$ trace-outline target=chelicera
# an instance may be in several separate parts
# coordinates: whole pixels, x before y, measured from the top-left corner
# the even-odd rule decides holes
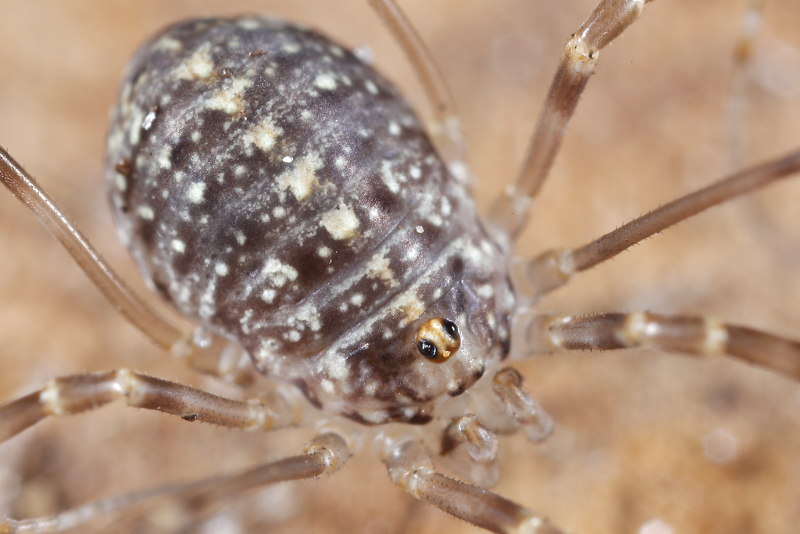
[[[493,261],[505,262],[505,236],[517,234],[523,222],[507,214],[524,214],[526,195],[510,194],[499,200],[490,218],[494,238],[484,230],[481,239],[471,248],[464,244],[452,245],[458,238],[450,237],[438,242],[458,249],[453,261],[442,262],[443,276],[432,286],[430,298],[421,306],[407,295],[398,294],[399,307],[395,308],[395,329],[389,328],[382,331],[382,336],[368,336],[366,345],[361,338],[354,338],[345,352],[348,368],[343,370],[341,360],[335,359],[322,365],[324,372],[279,372],[281,359],[290,351],[286,348],[294,343],[302,356],[315,355],[331,346],[331,340],[341,340],[342,331],[327,340],[323,335],[311,341],[303,334],[313,330],[318,320],[320,330],[337,323],[332,317],[315,319],[313,312],[294,315],[274,326],[279,331],[274,337],[253,336],[253,342],[246,339],[251,332],[270,327],[247,324],[248,319],[259,314],[253,307],[236,309],[254,290],[260,300],[269,305],[282,298],[288,299],[280,304],[296,304],[290,292],[282,292],[282,288],[301,277],[300,262],[289,263],[272,258],[257,262],[261,270],[254,270],[248,257],[240,262],[247,274],[239,279],[264,277],[273,287],[241,288],[227,288],[223,294],[216,288],[236,274],[241,256],[232,261],[225,258],[227,243],[214,243],[215,254],[200,250],[208,244],[204,238],[195,243],[187,242],[195,233],[182,234],[165,227],[147,228],[162,215],[151,203],[158,201],[158,193],[164,199],[183,196],[190,208],[220,197],[214,188],[218,186],[192,180],[192,171],[182,178],[174,175],[180,171],[174,157],[180,156],[191,162],[194,155],[179,139],[158,138],[148,150],[143,166],[156,165],[169,171],[175,190],[130,193],[144,197],[149,203],[139,199],[133,201],[124,197],[135,189],[130,182],[137,179],[137,173],[148,176],[158,173],[137,167],[135,148],[114,148],[113,132],[109,162],[114,202],[123,222],[123,237],[134,247],[134,254],[155,287],[180,307],[185,306],[184,312],[203,321],[207,329],[197,335],[193,350],[202,355],[219,350],[214,341],[206,337],[209,332],[237,338],[256,361],[257,368],[266,374],[276,375],[298,387],[309,401],[328,413],[336,413],[364,425],[379,425],[393,421],[417,424],[431,424],[436,412],[432,403],[447,397],[456,398],[479,382],[484,375],[492,378],[483,382],[487,397],[509,407],[507,425],[514,421],[519,425],[544,426],[536,409],[523,410],[531,406],[516,375],[510,371],[501,370],[498,364],[505,358],[508,351],[508,318],[513,308],[505,269],[488,269]],[[760,343],[775,343],[784,348],[793,346],[778,339],[743,329],[733,329],[712,322],[705,329],[703,321],[684,318],[672,318],[642,314],[628,316],[610,315],[592,317],[583,322],[574,318],[529,316],[528,331],[538,336],[546,332],[540,349],[597,347],[602,348],[619,348],[653,341],[648,338],[654,330],[672,329],[682,350],[698,352],[722,351],[729,336],[741,336],[749,342],[755,339]],[[129,400],[139,394],[145,395],[149,387],[156,395],[161,388],[177,393],[189,393],[179,386],[123,371],[111,374],[85,376],[55,381],[36,395],[35,401],[45,414],[72,413],[86,408],[87,404],[77,401],[86,390],[105,384],[122,389]],[[218,61],[210,48],[207,59],[200,44],[183,63],[168,66],[172,72],[183,69],[176,77],[187,82],[196,78],[203,83],[218,83],[209,97],[218,112],[246,117],[246,81],[238,77],[235,65],[216,68]],[[462,507],[454,503],[455,514],[487,527],[499,530],[525,524],[532,528],[546,524],[543,519],[489,493],[477,492],[468,486],[455,483],[446,489],[447,502],[456,503],[462,500]],[[140,406],[155,407],[180,415],[189,420],[205,420],[231,426],[276,427],[298,423],[287,416],[287,412],[281,410],[281,402],[290,405],[297,400],[279,386],[278,403],[269,405],[255,402],[246,405],[231,405],[230,417],[216,413],[217,408],[206,411],[195,405],[172,407],[145,398]],[[421,477],[424,483],[414,480],[416,496],[433,501],[439,499],[432,490],[444,480],[430,470],[416,443],[394,437],[383,436],[385,459],[396,482],[409,488],[409,477]],[[282,192],[298,201],[314,197],[309,184],[318,180],[316,172],[336,165],[335,157],[328,162],[321,156],[300,150],[294,153],[278,152],[272,175],[284,177],[277,181]],[[470,456],[476,463],[493,461],[493,435],[487,421],[467,413],[446,423],[444,443],[463,442],[470,448]],[[345,201],[343,196],[336,196],[325,211],[315,206],[312,211],[319,216],[319,226],[333,241],[348,241],[360,238],[357,229],[366,226],[357,213],[358,204]],[[130,137],[154,135],[159,127],[170,129],[169,102],[131,104],[129,121],[115,128],[127,135],[130,145],[138,145],[140,140],[131,141]],[[543,291],[551,289],[574,271],[587,267],[586,262],[575,261],[575,255],[559,251],[524,266],[534,272],[532,284],[540,284]],[[349,455],[347,440],[339,440],[334,433],[327,433],[313,443],[308,452],[309,463],[320,459],[326,470]],[[242,131],[243,146],[255,146],[267,153],[281,137],[292,139],[285,124],[257,122],[254,127]],[[381,257],[376,254],[364,259],[374,267],[366,266],[367,277],[382,281],[385,286],[380,294],[385,296],[394,283],[404,287],[421,276],[409,276],[407,280],[398,281],[395,276],[399,270],[394,268],[390,274],[380,261]],[[254,32],[264,24],[268,26],[276,23],[251,18],[209,23],[204,21],[181,27],[188,32],[207,30],[204,26],[233,24],[245,31]],[[453,288],[452,280],[462,281],[469,277],[464,274],[484,268],[488,271],[477,273],[479,283],[466,284],[469,289],[452,294],[454,303],[440,301],[443,296],[433,297],[442,288]],[[247,231],[222,219],[230,235],[221,230],[209,235],[243,246],[255,240]],[[337,70],[335,76],[313,71],[314,77],[308,81],[320,91],[335,91],[343,81],[331,77],[345,76]],[[418,375],[437,383],[419,386],[406,374],[397,382],[392,382],[391,374],[397,372],[399,362],[423,370]],[[376,361],[364,379],[359,379],[354,392],[343,391],[353,375],[353,361]],[[340,314],[345,314],[367,301],[367,296],[359,292],[335,303]],[[202,274],[193,277],[188,268],[182,279],[174,275],[183,268],[179,264],[185,255],[194,251],[199,255],[188,263],[193,267],[203,264]],[[313,248],[317,256],[324,259],[348,253],[347,249],[323,244]],[[184,216],[180,211],[174,217],[190,226],[207,224],[202,211]],[[383,120],[387,135],[397,135],[415,127],[401,121],[393,126],[391,121]],[[408,235],[429,238],[434,231],[429,225],[410,224]],[[631,14],[629,21],[626,17],[606,19],[601,17],[585,27],[588,31],[595,24],[614,24],[624,26],[634,18]],[[271,220],[285,218],[292,224],[309,218],[291,219],[292,213],[281,213],[281,206],[272,202]],[[397,182],[404,183],[390,172],[388,177],[382,175],[381,180],[388,190],[406,191]],[[251,61],[269,57],[269,47],[258,45],[247,54]],[[759,170],[771,177],[787,172],[788,158],[782,167],[776,164]],[[489,507],[490,513],[478,516],[470,515],[472,499]],[[430,167],[440,166],[437,172],[454,187],[460,183],[436,162],[427,162]],[[476,314],[471,320],[467,318],[465,301],[476,296]],[[171,336],[168,327],[161,331],[151,325],[144,328],[155,338]],[[493,299],[501,303],[492,316],[481,299]],[[155,150],[159,147],[168,147],[174,153],[159,161]],[[224,176],[218,181],[220,191],[225,183],[236,178],[237,168],[229,170],[234,176]],[[32,407],[33,398],[29,397],[7,407]],[[203,124],[212,123],[222,130],[226,129],[225,121],[202,118]],[[436,210],[426,205],[422,211],[430,215],[446,210],[441,203]],[[87,400],[92,405],[112,399],[96,395]],[[229,295],[232,300],[229,306],[218,301],[216,294]],[[438,202],[457,192],[443,190],[436,198]],[[288,28],[280,24],[270,28],[270,36],[280,35],[278,28]],[[666,340],[658,340],[665,349],[674,348],[668,335]],[[403,355],[389,363],[397,347],[402,347]],[[4,178],[12,180],[22,172],[6,171]],[[134,71],[130,83],[134,86],[141,80]],[[561,103],[568,95],[562,91],[555,96]],[[481,353],[492,353],[488,367]],[[395,394],[404,387],[403,398],[399,403]],[[378,94],[390,90],[376,83]],[[289,165],[285,174],[277,170],[281,164]],[[179,352],[177,341],[165,344]],[[167,51],[176,44],[168,42],[161,44]],[[246,194],[248,187],[233,191],[238,195]],[[443,145],[452,140],[445,136],[437,141]],[[409,167],[406,178],[413,178],[416,173]],[[475,343],[483,343],[487,350],[481,352]],[[300,329],[296,317],[306,317]],[[460,197],[452,199],[454,204],[467,201]],[[461,229],[456,226],[447,226],[455,234]],[[590,60],[596,59],[595,52],[585,55]],[[387,383],[392,384],[387,391],[380,388]],[[195,288],[187,288],[183,283],[196,284]],[[199,140],[203,139],[206,133],[200,129]],[[309,136],[297,135],[297,139],[305,140]],[[580,249],[586,255],[591,255],[589,249]],[[462,261],[477,255],[471,263]],[[551,134],[554,130],[548,127],[544,134]],[[361,76],[353,75],[351,79],[362,80]],[[515,404],[514,398],[527,400]],[[213,298],[204,299],[204,295],[211,293]],[[179,47],[183,47],[181,39],[176,39]],[[153,90],[160,94],[173,94],[168,92]],[[782,363],[770,363],[774,367],[780,367]],[[376,376],[380,378],[377,382],[369,380]],[[640,6],[627,6],[637,11]],[[420,177],[429,175],[419,170]],[[300,177],[296,169],[306,173]],[[413,39],[406,34],[406,43]],[[6,169],[15,169],[10,162]],[[324,190],[326,185],[314,184]],[[241,176],[249,176],[244,169]],[[247,415],[240,412],[247,407]],[[216,312],[224,307],[222,315]],[[404,241],[410,248],[415,245]],[[425,483],[434,484],[426,489]],[[576,67],[570,62],[568,69]],[[64,398],[76,400],[64,402]],[[217,402],[209,397],[208,402]]]

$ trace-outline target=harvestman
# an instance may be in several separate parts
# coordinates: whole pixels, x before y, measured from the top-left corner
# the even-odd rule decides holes
[[[572,350],[644,347],[703,356],[729,355],[791,376],[800,377],[800,344],[746,327],[723,324],[706,318],[640,313],[623,314],[607,313],[579,317],[536,313],[532,306],[538,298],[566,283],[573,275],[610,258],[643,239],[705,209],[790,175],[800,169],[800,152],[739,172],[668,204],[582,247],[547,251],[532,259],[511,262],[518,293],[513,328],[515,343],[533,354]],[[290,385],[276,384],[262,398],[243,401],[227,399],[182,385],[127,370],[59,377],[37,391],[0,407],[0,440],[8,439],[47,416],[73,414],[121,399],[131,406],[146,408],[232,428],[274,430],[320,419]],[[365,410],[358,399],[345,409],[338,405],[329,415],[342,414],[361,423],[378,424],[394,421],[430,424],[448,452],[463,445],[474,464],[494,464],[497,452],[497,434],[523,429],[534,441],[546,437],[551,423],[522,388],[518,372],[500,365],[508,338],[500,327],[491,345],[500,353],[487,356],[486,365],[453,387],[446,383],[438,408],[452,408],[442,421],[433,418],[429,400]],[[641,15],[645,0],[604,0],[569,41],[549,93],[519,178],[494,202],[486,221],[498,250],[507,251],[526,224],[531,205],[553,163],[568,122],[597,61],[598,52]],[[28,174],[4,150],[0,152],[0,176],[5,184],[57,237],[106,296],[136,326],[162,348],[185,359],[201,371],[230,378],[233,373],[224,340],[182,331],[140,301],[116,276]],[[561,532],[544,517],[486,490],[444,476],[435,471],[426,445],[396,428],[378,435],[378,447],[393,482],[414,496],[476,525],[498,532]],[[212,500],[250,488],[280,481],[314,477],[338,470],[355,451],[346,424],[331,425],[310,442],[305,453],[234,475],[107,500],[47,518],[24,520],[0,519],[0,532],[49,531],[69,528],[111,510],[130,506],[148,497],[172,495]],[[449,94],[416,34],[391,0],[371,2],[410,57],[434,106],[433,140],[440,153],[458,169],[464,153]],[[439,371],[479,357],[469,352],[472,324],[424,314],[420,309],[408,327],[416,333],[410,349],[419,353],[413,367]],[[514,428],[465,412],[453,416],[459,395],[474,385],[473,394],[485,396],[487,404],[504,407]],[[115,173],[125,179],[134,175],[134,161],[115,159]],[[457,172],[446,178],[448,187],[467,189],[470,177]],[[165,110],[155,107],[139,119],[147,131]],[[319,384],[303,383],[305,395],[313,402],[324,404],[313,389]],[[323,225],[336,238],[349,223]],[[219,278],[228,274],[228,264],[208,266]],[[316,77],[320,91],[336,87],[329,79]],[[256,19],[239,19],[239,24],[260,27]],[[201,64],[190,76],[208,77]],[[204,188],[189,194],[202,201]],[[251,58],[262,57],[264,50],[252,50]],[[171,241],[176,252],[184,246]],[[406,340],[398,332],[394,342]],[[332,377],[310,376],[309,381]],[[509,267],[503,258],[499,267]]]

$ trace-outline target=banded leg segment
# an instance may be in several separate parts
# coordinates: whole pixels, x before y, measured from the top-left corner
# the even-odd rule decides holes
[[[560,147],[568,125],[583,91],[595,68],[599,51],[616,38],[641,15],[647,0],[602,0],[576,33],[568,41],[559,66],[551,85],[519,176],[516,182],[508,187],[494,202],[490,210],[489,218],[495,227],[514,240],[524,228],[532,202],[537,195],[551,168]]]
[[[237,473],[194,482],[163,487],[99,501],[75,508],[53,516],[19,520],[0,518],[0,534],[57,532],[77,527],[102,515],[130,508],[144,502],[159,498],[180,498],[189,506],[197,508],[225,499],[251,489],[281,482],[318,477],[327,474],[331,474],[340,469],[353,454],[345,439],[335,433],[329,432],[315,437],[306,447],[305,454],[286,458]]]
[[[277,392],[267,402],[260,399],[242,401],[229,399],[187,386],[123,369],[115,371],[67,376],[53,379],[42,389],[0,407],[0,442],[5,441],[48,416],[60,416],[74,414],[100,407],[116,400],[123,400],[130,406],[154,410],[179,416],[188,421],[199,421],[232,428],[272,430],[296,425],[299,421],[299,407],[292,398]]]
[[[627,348],[649,348],[669,352],[676,352],[700,357],[726,355],[800,380],[800,342],[743,326],[726,324],[707,317],[656,314],[650,312],[594,314],[583,316],[536,314],[531,312],[519,314],[516,334],[521,335],[521,345],[529,348],[529,354],[540,353],[551,353],[561,350],[609,350]]]
[[[781,158],[746,169],[719,180],[704,188],[666,204],[580,247],[573,249],[551,249],[530,260],[517,260],[512,266],[514,279],[523,295],[534,301],[543,295],[566,284],[572,276],[611,258],[641,241],[707,209],[800,172],[800,151],[795,151]]]
[[[397,442],[387,437],[383,437],[381,455],[393,482],[414,497],[425,501],[458,518],[490,531],[501,533],[560,534],[562,531],[551,524],[548,519],[494,493],[447,477],[435,471],[429,455],[421,444],[412,440]]]

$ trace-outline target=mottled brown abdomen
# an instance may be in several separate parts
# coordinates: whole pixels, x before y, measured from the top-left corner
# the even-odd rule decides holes
[[[467,191],[451,178],[409,106],[386,80],[350,53],[316,33],[269,18],[248,18],[193,20],[170,28],[138,51],[125,80],[109,134],[107,162],[112,204],[122,234],[145,277],[182,312],[214,332],[239,341],[264,373],[299,384],[311,401],[362,421],[378,423],[390,420],[422,421],[429,418],[431,401],[445,393],[458,394],[479,378],[488,363],[501,358],[507,344],[507,317],[513,303],[505,274],[505,256],[482,229]],[[439,366],[420,357],[415,347],[415,331],[430,316],[453,319],[464,334],[460,356]]]

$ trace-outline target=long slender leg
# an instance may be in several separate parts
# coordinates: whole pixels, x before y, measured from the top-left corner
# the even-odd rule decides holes
[[[436,472],[429,456],[422,445],[414,440],[396,441],[384,436],[381,445],[382,460],[386,465],[393,482],[414,497],[425,501],[458,518],[493,532],[503,533],[558,534],[563,532],[551,524],[548,519],[494,493],[447,477]]]
[[[199,421],[232,428],[269,430],[294,426],[299,422],[301,405],[286,393],[277,389],[269,400],[254,399],[243,401],[229,399],[208,393],[198,389],[123,369],[114,371],[66,376],[53,379],[43,388],[0,407],[0,442],[5,441],[48,416],[70,415],[97,408],[116,400],[124,400],[129,406],[155,410],[179,416],[188,421]]]
[[[512,266],[514,278],[521,293],[534,301],[544,294],[564,285],[574,274],[585,270],[613,257],[637,243],[677,223],[702,211],[791,175],[800,171],[800,151],[796,151],[781,158],[744,170],[722,179],[702,189],[673,201],[634,220],[601,237],[575,249],[551,249],[532,259],[517,259]]]
[[[394,0],[368,0],[370,4],[388,28],[400,45],[408,58],[432,106],[434,114],[434,122],[431,133],[437,146],[445,160],[452,165],[459,165],[463,166],[466,154],[466,149],[463,135],[461,131],[454,100],[445,80],[427,48],[406,16]],[[456,172],[457,178],[467,178]]]
[[[338,471],[351,456],[352,452],[345,439],[335,433],[328,432],[315,437],[307,446],[304,454],[272,462],[238,473],[182,484],[163,487],[99,501],[82,506],[48,517],[20,520],[0,518],[0,534],[57,532],[76,527],[104,514],[125,509],[156,498],[180,498],[193,508],[201,508],[210,503],[217,502],[251,489],[281,482],[318,477]]]
[[[561,350],[607,350],[627,348],[650,348],[668,352],[677,352],[701,357],[727,355],[800,380],[800,342],[739,325],[726,324],[707,317],[656,314],[648,312],[591,314],[586,316],[552,315],[530,312],[519,314],[516,334],[521,334],[520,343],[527,348],[528,354],[549,353]]]
[[[180,328],[159,315],[128,288],[85,238],[61,211],[53,200],[23,168],[0,146],[0,181],[22,202],[31,209],[39,220],[61,243],[91,280],[119,312],[157,344],[167,350],[171,350],[174,346],[187,337]]]
[[[84,272],[118,311],[136,327],[155,343],[173,355],[185,359],[192,366],[200,371],[240,383],[247,382],[245,375],[230,366],[230,349],[228,341],[204,335],[194,335],[176,324],[161,316],[132,291],[119,277],[63,212],[43,188],[0,146],[0,181],[25,205],[33,212],[39,220],[61,243]]]
[[[582,93],[595,68],[599,52],[618,36],[640,16],[647,0],[602,0],[567,43],[562,59],[551,85],[537,125],[527,151],[527,155],[517,181],[506,189],[494,202],[490,210],[489,219],[495,227],[514,240],[525,226],[530,208],[551,168],[559,149],[569,121],[573,114]]]

